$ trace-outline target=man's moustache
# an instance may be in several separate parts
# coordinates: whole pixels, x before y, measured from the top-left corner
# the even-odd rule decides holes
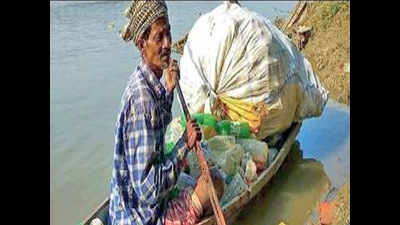
[[[165,51],[167,52],[162,52],[161,54],[161,58],[165,57],[169,57],[170,55],[170,51]]]

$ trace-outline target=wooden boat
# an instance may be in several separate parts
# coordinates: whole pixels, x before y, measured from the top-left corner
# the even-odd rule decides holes
[[[285,159],[291,149],[291,147],[294,142],[296,137],[300,130],[301,123],[294,123],[289,129],[288,134],[284,143],[280,149],[278,154],[274,160],[269,167],[258,176],[257,180],[250,184],[248,189],[239,195],[233,198],[232,200],[222,207],[225,217],[228,223],[232,223],[236,218],[249,201],[255,197],[260,191],[271,179],[276,173],[281,166]],[[82,224],[85,225],[90,225],[91,221],[96,218],[100,218],[102,221],[107,216],[109,205],[109,198],[106,198],[97,208],[92,211]],[[212,214],[202,220],[196,225],[209,225],[216,224],[215,218]]]
[[[222,207],[224,214],[226,220],[228,224],[232,223],[236,218],[249,201],[255,197],[260,191],[271,179],[276,173],[281,166],[287,156],[296,137],[299,132],[302,123],[293,123],[291,127],[288,129],[286,138],[282,146],[279,150],[277,155],[274,160],[265,171],[263,171],[253,183],[249,185],[248,189],[232,199],[232,200],[223,206]],[[91,221],[96,218],[100,218],[103,222],[107,216],[108,212],[109,204],[109,198],[107,198],[95,209],[90,214],[84,221],[82,224],[85,225],[90,225]],[[216,223],[214,215],[209,216],[204,218],[196,225],[211,225]]]

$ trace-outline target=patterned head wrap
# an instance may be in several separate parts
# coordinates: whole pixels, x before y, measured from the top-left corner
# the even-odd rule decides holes
[[[125,11],[125,15],[129,21],[124,27],[121,33],[121,38],[126,42],[133,40],[136,46],[138,46],[138,41],[141,36],[152,24],[154,22],[160,17],[164,17],[168,18],[167,6],[164,0],[133,0],[131,4]]]

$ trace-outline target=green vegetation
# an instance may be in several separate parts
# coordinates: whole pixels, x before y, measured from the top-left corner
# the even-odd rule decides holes
[[[331,22],[333,18],[342,7],[346,7],[346,9],[349,5],[349,3],[347,2],[333,2],[335,3],[328,4],[324,11],[322,12],[323,26],[325,30]]]

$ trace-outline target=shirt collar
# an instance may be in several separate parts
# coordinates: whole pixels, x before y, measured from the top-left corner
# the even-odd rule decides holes
[[[144,77],[152,90],[154,90],[155,93],[158,99],[161,99],[166,93],[166,91],[163,85],[150,68],[146,63],[142,60],[140,64],[140,68],[142,72]]]

